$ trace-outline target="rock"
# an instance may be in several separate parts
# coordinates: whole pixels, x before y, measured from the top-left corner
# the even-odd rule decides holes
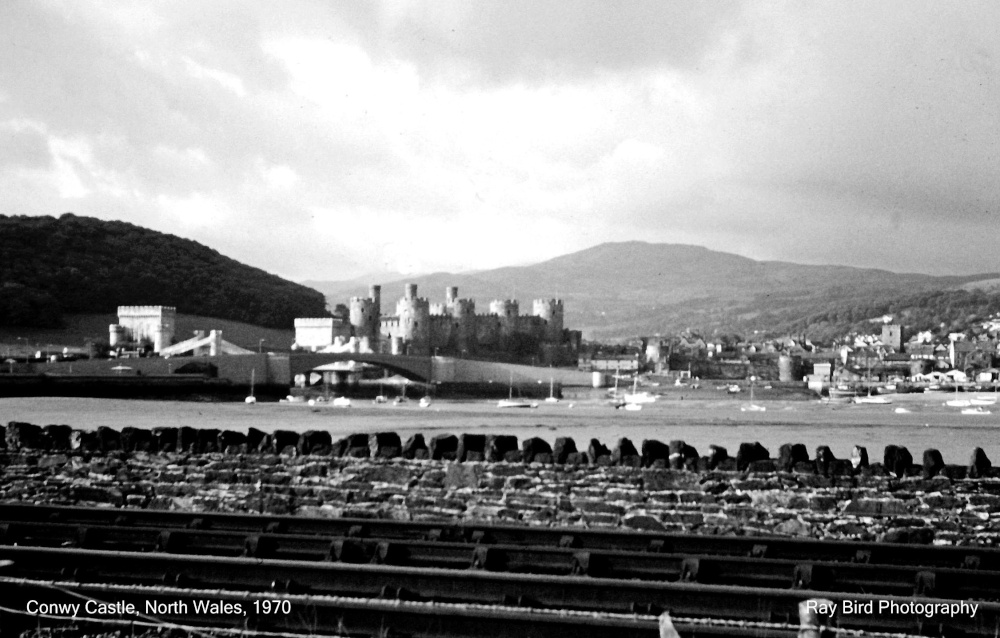
[[[369,434],[369,447],[372,458],[395,458],[402,455],[402,445],[401,440],[398,434],[394,432],[382,432]]]
[[[553,461],[558,464],[565,464],[570,454],[577,453],[577,448],[574,439],[567,437],[558,437],[555,441],[552,453]]]
[[[863,446],[855,446],[852,451],[851,460],[852,466],[856,469],[864,468],[869,466],[869,459],[867,449]]]
[[[170,453],[176,451],[178,440],[178,428],[172,427],[155,427],[152,431],[153,445],[156,452],[163,453]]]
[[[842,513],[863,516],[869,516],[873,517],[882,516],[897,516],[909,514],[909,509],[905,503],[897,499],[879,499],[857,498],[848,502]]]
[[[219,450],[229,453],[228,451],[234,449],[241,449],[245,451],[247,448],[247,435],[233,430],[224,430],[219,433],[217,444]]]
[[[535,462],[537,454],[552,454],[552,447],[544,440],[537,437],[533,437],[522,442],[522,462],[527,463]]]
[[[68,425],[47,425],[44,429],[44,435],[48,443],[48,449],[55,451],[67,451],[71,449],[71,442],[72,428]],[[0,439],[0,444],[4,441]]]
[[[575,452],[567,455],[567,457],[565,461],[565,465],[572,466],[588,465],[588,458],[586,453],[580,452]]]
[[[334,446],[331,442],[331,453],[339,453],[341,457],[356,458],[370,458],[371,452],[369,437],[367,434],[359,433],[353,433],[340,441]],[[318,452],[309,452],[313,454]]]
[[[708,459],[709,463],[708,464],[710,470],[717,469],[719,465],[728,459],[728,453],[726,448],[715,445],[710,445]]]
[[[539,453],[535,454],[533,462],[535,463],[548,464],[553,464],[554,460],[553,454],[544,452]]]
[[[321,430],[308,430],[300,435],[298,441],[297,450],[300,455],[329,455],[331,451],[333,442],[329,431]],[[367,435],[361,435],[358,439],[355,445],[350,446],[364,448],[366,452],[365,456],[370,455]]]
[[[428,452],[427,446],[424,438],[422,434],[416,433],[407,439],[402,449],[402,454],[405,459],[417,459],[417,452],[422,452],[423,458],[427,458]]]
[[[250,427],[246,436],[247,451],[251,453],[263,452],[269,442],[269,436],[264,432],[252,427]]]
[[[799,518],[785,520],[774,527],[774,532],[781,535],[802,536],[809,536],[812,530],[811,526]]]
[[[607,456],[610,461],[611,453],[607,446],[603,445],[598,439],[595,438],[590,441],[587,452],[588,460],[591,465],[596,465],[599,458]]]
[[[905,477],[911,469],[913,464],[912,456],[904,446],[889,445],[885,447],[883,464],[886,470],[899,478]]]
[[[787,443],[779,447],[779,454],[777,466],[780,471],[790,472],[793,470],[796,463],[804,462],[808,462],[809,458],[805,445],[799,443],[795,444]]]
[[[697,449],[681,440],[672,440],[669,444],[669,459],[668,464],[671,469],[685,469],[689,471],[697,471],[699,461]]]
[[[834,475],[835,466],[837,460],[829,446],[819,446],[816,450],[815,469],[817,474],[828,477]]]
[[[39,450],[46,448],[44,434],[42,430],[39,426],[24,422],[10,421],[6,427],[5,436],[6,447],[13,451],[32,449]]]
[[[201,454],[207,454],[221,451],[218,447],[218,442],[220,433],[220,429],[205,429],[203,430],[197,430],[197,439],[195,451]]]
[[[922,475],[924,479],[933,478],[941,472],[945,466],[942,455],[938,449],[926,449],[923,455],[922,464]]]
[[[300,435],[296,432],[285,430],[275,430],[271,436],[272,448],[274,453],[282,453],[289,446],[297,450]]]
[[[74,430],[71,435],[71,450],[91,453],[100,452],[100,447],[96,432],[92,431]]]
[[[630,514],[622,517],[622,525],[628,528],[649,531],[663,531],[665,528],[656,517],[646,514]]]
[[[458,438],[454,435],[449,435],[441,434],[433,437],[429,445],[430,457],[433,460],[456,460],[458,445]]]
[[[154,446],[152,431],[131,426],[127,426],[121,429],[120,437],[121,449],[126,452],[150,452]]]
[[[507,454],[511,452],[515,452],[519,451],[517,437],[512,435],[487,435],[484,446],[485,456],[485,460],[492,463],[506,460]]]
[[[933,529],[926,527],[906,527],[902,528],[893,528],[888,530],[878,538],[879,542],[929,545],[933,543],[935,533]]]
[[[617,465],[621,465],[632,466],[637,464],[633,459],[638,458],[641,463],[641,458],[638,451],[630,440],[623,436],[618,442],[612,452],[612,462]]]
[[[754,461],[766,460],[770,458],[769,451],[758,442],[752,443],[741,443],[736,459],[736,467],[738,471],[746,471]]]
[[[119,431],[107,426],[99,426],[96,433],[99,447],[102,452],[106,452],[116,451],[121,449],[121,436]]]
[[[458,441],[458,445],[456,451],[456,460],[461,462],[477,460],[481,460],[485,457],[486,451],[486,435],[482,434],[460,434]],[[469,458],[470,453],[478,456],[478,458]]]
[[[973,451],[968,469],[968,478],[982,478],[987,477],[992,466],[990,460],[982,448],[977,447]]]
[[[641,450],[642,463],[643,467],[652,467],[657,460],[669,463],[670,457],[670,447],[659,440],[651,439],[647,439],[642,441]]]
[[[473,490],[477,489],[479,486],[480,479],[483,474],[483,466],[476,464],[464,464],[456,463],[448,465],[447,471],[444,482],[444,487],[451,489],[460,489],[465,488]]]
[[[196,448],[198,439],[197,429],[189,426],[182,426],[178,431],[178,435],[176,447],[176,451],[182,453],[197,452]]]

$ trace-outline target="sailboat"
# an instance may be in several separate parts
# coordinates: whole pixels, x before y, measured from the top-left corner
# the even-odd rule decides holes
[[[561,400],[554,395],[554,377],[550,377],[550,395],[545,400],[546,403],[557,403]]]
[[[251,375],[250,391],[250,395],[245,398],[245,404],[256,404],[256,399],[254,394],[255,378],[255,368],[252,368]]]
[[[945,402],[945,406],[954,407],[967,408],[971,406],[972,402],[968,399],[959,399],[958,396],[959,389],[957,380],[954,382],[955,386],[955,398],[951,400]]]
[[[766,411],[766,407],[754,403],[754,385],[755,377],[750,377],[750,401],[749,405],[741,406],[741,411],[760,412]]]
[[[388,403],[388,397],[384,393],[383,385],[380,381],[379,388],[379,393],[372,402],[378,404]]]
[[[626,406],[630,404],[642,404],[655,402],[656,396],[646,391],[639,392],[637,384],[638,382],[638,374],[636,374],[633,381],[633,387],[631,393],[627,393],[623,396]]]
[[[996,405],[998,397],[997,390],[997,383],[994,381],[994,392],[992,395],[986,394],[979,394],[974,398],[970,400],[971,405],[975,406]]]
[[[852,399],[855,404],[891,404],[892,400],[883,396],[877,396],[872,394],[871,365],[869,361],[866,383],[867,389],[867,396],[856,396]]]
[[[521,398],[514,399],[513,394],[513,373],[511,373],[509,385],[509,397],[506,399],[501,399],[496,406],[499,408],[538,408],[538,402],[531,402]]]

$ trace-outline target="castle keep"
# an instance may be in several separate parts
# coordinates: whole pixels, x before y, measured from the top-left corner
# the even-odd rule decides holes
[[[161,306],[119,306],[117,311],[118,317],[118,323],[109,325],[109,344],[111,348],[127,344],[133,344],[145,341],[151,342],[153,351],[159,353],[162,349],[171,344],[175,334],[176,316],[176,308]]]
[[[565,330],[563,301],[556,299],[535,299],[530,314],[521,315],[517,300],[493,300],[487,313],[477,314],[474,300],[458,298],[458,287],[447,287],[444,303],[430,303],[428,299],[418,296],[416,284],[406,284],[402,298],[397,301],[394,314],[382,315],[381,286],[370,286],[368,297],[352,297],[349,301],[347,317],[296,319],[296,347],[315,350],[371,352],[394,354],[475,357],[549,365],[575,364],[581,336],[580,332]]]

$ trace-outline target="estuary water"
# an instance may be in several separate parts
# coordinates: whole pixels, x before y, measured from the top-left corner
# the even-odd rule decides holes
[[[724,446],[734,455],[741,442],[759,441],[775,455],[783,443],[804,443],[812,454],[819,445],[829,445],[837,458],[849,458],[853,445],[865,445],[873,462],[880,461],[886,444],[906,445],[919,464],[924,449],[937,448],[949,464],[966,464],[974,447],[982,447],[995,463],[1000,462],[1000,405],[985,407],[990,414],[965,415],[958,409],[943,405],[941,398],[922,395],[895,395],[892,405],[837,405],[808,401],[763,401],[766,412],[742,412],[743,400],[660,400],[636,412],[617,411],[600,400],[588,399],[550,404],[541,402],[537,409],[498,409],[495,401],[437,401],[423,409],[414,401],[396,405],[357,400],[348,408],[287,403],[217,403],[70,398],[0,398],[0,422],[25,421],[39,425],[66,424],[81,429],[95,429],[100,426],[153,428],[163,426],[229,429],[246,432],[251,426],[261,430],[328,430],[335,439],[353,433],[395,431],[404,439],[418,431],[428,438],[443,433],[498,433],[515,435],[521,440],[537,435],[551,443],[559,436],[571,436],[582,450],[593,437],[611,447],[621,437],[629,437],[638,449],[643,439],[684,440],[704,455],[712,444]]]

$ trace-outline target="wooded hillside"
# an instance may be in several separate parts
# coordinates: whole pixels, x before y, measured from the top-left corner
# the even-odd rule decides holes
[[[0,216],[0,325],[46,327],[60,326],[62,313],[112,313],[120,305],[160,305],[176,307],[180,313],[220,318],[268,327],[291,328],[295,317],[329,316],[322,293],[235,261],[199,243],[122,222],[100,220],[68,213],[58,217]]]

